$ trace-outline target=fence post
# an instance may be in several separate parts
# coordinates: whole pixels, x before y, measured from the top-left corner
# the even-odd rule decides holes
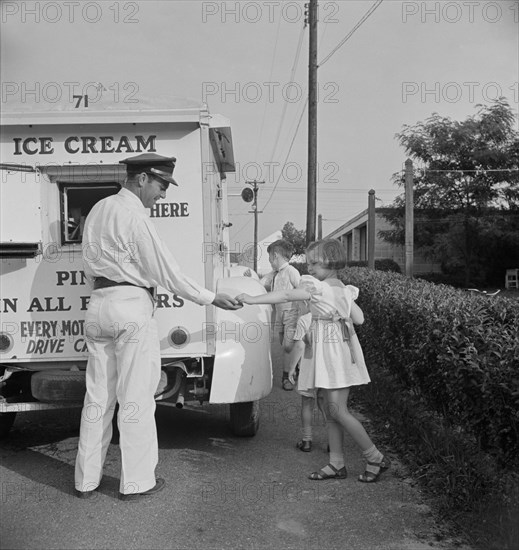
[[[368,229],[367,233],[368,247],[367,253],[368,261],[368,269],[374,269],[375,265],[375,218],[376,214],[375,209],[375,192],[372,188],[368,193]]]
[[[413,188],[413,162],[408,158],[405,162],[405,272],[406,276],[411,277],[413,276],[414,242],[414,211]]]

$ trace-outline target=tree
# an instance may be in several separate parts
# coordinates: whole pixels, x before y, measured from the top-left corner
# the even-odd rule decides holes
[[[494,252],[497,248],[508,256],[508,261],[519,262],[519,235],[517,231],[519,216],[519,133],[514,127],[516,118],[505,98],[500,98],[488,106],[477,105],[477,114],[459,122],[435,113],[424,122],[419,122],[413,126],[406,125],[396,136],[408,155],[420,165],[414,175],[415,241],[429,256],[441,262],[444,271],[451,274],[462,273],[464,285],[487,282],[498,276]],[[393,225],[393,229],[379,232],[380,236],[390,242],[404,244],[404,196],[398,196],[394,202],[392,211],[384,216]],[[404,186],[404,175],[399,173],[393,176],[394,183]],[[492,258],[494,267],[488,264]]]
[[[282,238],[287,241],[291,243],[294,249],[294,255],[304,255],[306,247],[306,230],[297,230],[292,222],[286,222],[282,229]]]

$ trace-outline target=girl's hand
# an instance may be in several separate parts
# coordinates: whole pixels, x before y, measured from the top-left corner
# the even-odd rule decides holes
[[[253,297],[247,294],[243,293],[237,296],[236,295],[236,300],[241,303],[244,304],[251,304],[250,299]]]

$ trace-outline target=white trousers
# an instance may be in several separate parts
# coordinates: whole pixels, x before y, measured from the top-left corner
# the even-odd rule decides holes
[[[75,486],[78,491],[89,491],[95,489],[101,481],[104,463],[112,435],[112,420],[116,402],[119,402],[118,425],[120,433],[121,469],[120,493],[128,494],[146,491],[155,485],[155,470],[158,460],[158,444],[154,414],[155,406],[154,395],[160,379],[160,346],[152,299],[145,289],[129,286],[116,286],[93,291],[85,318],[85,330],[89,356],[86,374],[86,394],[81,419],[79,444],[75,470]]]

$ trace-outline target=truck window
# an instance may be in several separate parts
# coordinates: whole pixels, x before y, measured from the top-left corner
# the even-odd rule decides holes
[[[63,183],[59,183],[61,200],[61,222],[62,244],[66,244],[81,243],[85,220],[92,207],[100,200],[110,195],[117,193],[120,189],[120,184],[113,182],[96,183],[95,185],[83,185]]]

